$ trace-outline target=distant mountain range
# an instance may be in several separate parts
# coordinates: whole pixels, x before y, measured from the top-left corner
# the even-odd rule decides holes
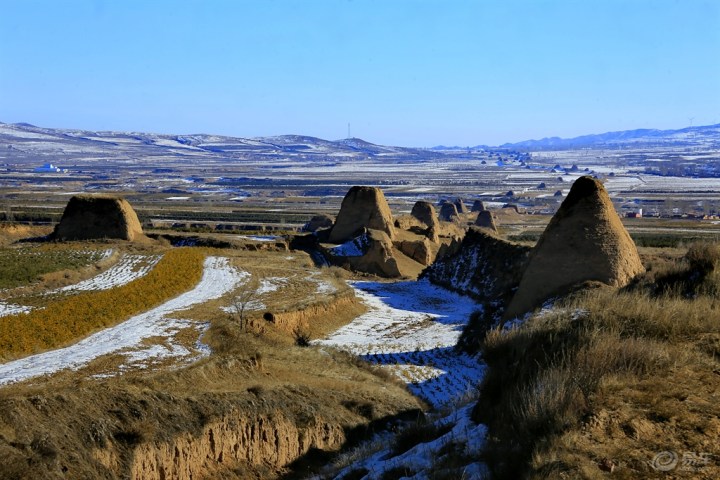
[[[616,147],[624,145],[631,146],[653,146],[674,144],[691,146],[701,144],[705,146],[712,144],[720,146],[720,124],[690,127],[673,130],[643,129],[609,132],[601,134],[592,134],[566,139],[555,137],[545,138],[538,140],[528,140],[520,142],[503,144],[498,148],[522,150],[550,150],[584,148]]]
[[[205,134],[174,135],[130,132],[96,131],[44,128],[25,123],[6,124],[0,122],[0,146],[3,150],[0,158],[7,158],[12,152],[13,156],[57,156],[66,160],[72,158],[84,158],[100,155],[107,157],[120,156],[131,157],[174,157],[227,159],[240,158],[291,158],[303,161],[321,160],[326,161],[360,160],[374,157],[391,158],[397,160],[417,160],[438,154],[427,149],[386,146],[373,144],[357,138],[350,138],[334,141],[330,141],[314,137],[297,135],[286,135],[270,137],[245,138]]]
[[[222,158],[273,157],[294,158],[300,160],[355,160],[379,157],[398,161],[426,159],[446,154],[455,155],[471,150],[507,150],[526,151],[601,148],[672,146],[699,146],[712,149],[720,149],[720,124],[690,127],[674,130],[641,129],[586,135],[568,139],[555,137],[504,144],[497,147],[478,145],[471,147],[457,147],[439,146],[428,149],[376,145],[358,138],[353,138],[331,141],[309,136],[293,135],[247,138],[206,134],[174,135],[130,132],[116,132],[45,128],[25,123],[8,124],[0,122],[0,147],[6,148],[4,158],[12,149],[16,154],[33,155],[60,155],[64,158],[89,156],[93,154],[120,155],[209,157]]]

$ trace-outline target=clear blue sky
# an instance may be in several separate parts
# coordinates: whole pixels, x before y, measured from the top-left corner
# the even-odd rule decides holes
[[[547,136],[567,136],[637,128],[678,128],[720,122],[720,0],[404,0],[193,1],[127,0],[0,0],[0,122],[27,122],[48,127],[180,133],[214,133],[242,136],[305,134],[330,139],[345,138],[349,121],[353,135],[377,143],[412,146],[497,144]]]

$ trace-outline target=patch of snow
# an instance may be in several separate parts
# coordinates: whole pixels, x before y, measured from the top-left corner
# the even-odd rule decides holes
[[[409,472],[402,478],[420,480],[430,479],[430,473],[439,473],[435,466],[442,462],[445,456],[454,454],[461,448],[463,454],[471,458],[478,458],[485,443],[487,429],[485,425],[475,423],[470,417],[474,403],[464,406],[446,415],[430,420],[433,426],[440,431],[447,430],[447,432],[428,442],[421,442],[401,454],[393,456],[392,449],[387,446],[393,438],[383,438],[383,447],[362,461],[356,461],[338,473],[336,471],[334,478],[341,478],[352,471],[363,469],[369,471],[362,479],[373,480],[384,478],[389,471],[400,469]],[[491,477],[485,464],[477,462],[465,466],[463,478],[481,479]],[[448,446],[452,444],[453,448],[448,451]],[[354,455],[353,451],[346,455]]]
[[[431,284],[428,280],[393,283],[367,282],[351,282],[357,296],[367,305],[369,311],[315,344],[332,346],[346,350],[387,369],[404,381],[412,392],[435,407],[444,405],[476,388],[486,369],[479,358],[456,351],[454,347],[471,313],[481,308],[472,299]]]
[[[8,316],[13,315],[20,313],[27,313],[31,311],[32,307],[22,305],[3,303],[5,302],[0,302],[0,317]]]
[[[106,290],[118,287],[129,283],[146,275],[159,261],[161,257],[160,255],[149,256],[141,255],[124,255],[117,263],[103,273],[84,281],[55,290],[48,292],[47,294],[52,294],[72,292],[87,291]]]
[[[347,257],[355,257],[364,255],[368,241],[366,235],[362,235],[337,246],[326,249],[332,256]]]
[[[278,290],[283,286],[287,285],[288,279],[283,277],[268,277],[262,279],[259,287],[256,293],[259,295],[270,293]]]
[[[260,280],[258,288],[251,296],[252,298],[245,303],[244,310],[248,312],[264,310],[268,307],[257,297],[276,291],[287,284],[288,279],[283,277],[268,277]],[[231,306],[221,307],[221,310],[227,313],[232,314],[239,313],[240,307],[239,305],[229,305]],[[250,274],[246,272],[243,272],[246,279],[244,283],[250,280]]]
[[[77,370],[100,356],[135,349],[138,353],[133,354],[134,361],[147,360],[160,351],[155,348],[137,350],[145,338],[154,337],[169,337],[179,329],[179,321],[167,317],[172,313],[212,299],[219,298],[236,287],[248,275],[232,267],[226,257],[209,257],[205,260],[203,276],[195,288],[147,312],[137,315],[122,323],[94,334],[69,347],[34,355],[0,365],[0,385],[17,382],[42,375],[48,375],[64,369]]]
[[[280,236],[266,235],[240,235],[237,237],[244,239],[263,242],[268,242],[275,241],[281,238]]]
[[[323,295],[330,295],[337,292],[338,288],[334,285],[328,281],[318,277],[320,272],[314,272],[308,279],[308,280],[317,284],[316,293]]]

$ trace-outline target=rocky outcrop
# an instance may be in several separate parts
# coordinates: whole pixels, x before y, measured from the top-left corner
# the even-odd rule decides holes
[[[434,227],[438,225],[438,217],[434,207],[430,202],[424,201],[417,201],[413,206],[411,213],[411,216],[415,218],[428,228]]]
[[[325,214],[321,214],[313,216],[303,227],[301,231],[308,232],[315,232],[320,229],[332,227],[335,220],[332,216]]]
[[[458,219],[458,211],[455,203],[445,202],[440,207],[439,219],[445,221],[452,221]]]
[[[330,232],[329,241],[333,243],[341,243],[352,239],[361,233],[363,229],[369,229],[383,231],[391,240],[395,234],[391,212],[383,193],[380,189],[375,187],[355,186],[350,189],[343,200],[335,223]]]
[[[381,190],[368,187],[353,187],[344,198],[340,212],[333,227],[329,232],[321,230],[314,234],[310,242],[294,240],[292,244],[298,247],[303,243],[305,249],[318,251],[328,263],[355,271],[391,278],[416,278],[426,266],[432,264],[436,259],[453,253],[457,250],[467,227],[459,222],[440,222],[432,204],[421,200],[414,204],[410,215],[399,215],[392,224],[389,209]],[[456,205],[446,201],[444,205],[451,210],[453,220],[458,218]],[[368,224],[376,225],[382,228],[371,228]],[[349,231],[354,233],[348,239]]]
[[[431,281],[444,287],[473,297],[480,301],[504,301],[510,296],[519,283],[531,248],[502,240],[486,230],[472,227],[467,233],[455,253],[438,260],[422,274]]]
[[[395,217],[394,225],[397,233],[397,230],[408,230],[425,231],[427,228],[424,223],[421,222],[416,218],[410,215],[403,215]]]
[[[66,207],[60,222],[53,233],[52,238],[60,240],[117,239],[132,241],[143,237],[142,227],[134,210],[126,200],[117,197],[103,196],[78,195],[72,197]]]
[[[636,246],[621,222],[608,195],[603,186],[598,180],[586,176],[578,179],[573,185],[568,195],[548,225],[533,251],[527,268],[505,315],[509,318],[525,313],[539,306],[549,298],[566,293],[579,284],[590,281],[598,281],[616,287],[624,286],[635,276],[644,271]]]
[[[479,212],[478,216],[475,222],[475,226],[488,229],[494,232],[497,232],[497,230],[493,216],[489,210],[484,210]]]

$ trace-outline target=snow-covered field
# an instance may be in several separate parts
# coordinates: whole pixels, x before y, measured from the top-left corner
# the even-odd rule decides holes
[[[145,255],[124,255],[117,263],[104,272],[87,280],[55,290],[48,292],[48,294],[52,294],[85,291],[106,290],[118,287],[124,285],[144,276],[157,264],[161,257],[160,255],[147,256]]]
[[[179,330],[195,325],[191,322],[173,318],[174,313],[200,303],[220,297],[232,290],[247,277],[246,273],[238,270],[231,266],[227,258],[219,257],[208,257],[205,261],[202,279],[195,288],[147,312],[138,315],[118,325],[99,332],[71,346],[35,355],[0,365],[0,385],[16,382],[43,375],[47,375],[66,369],[79,369],[98,357],[112,353],[125,355],[127,359],[122,368],[141,367],[159,359],[174,357],[181,359],[194,358],[207,352],[201,348],[196,348],[194,353],[184,347],[172,344],[173,334]],[[164,337],[168,340],[162,344],[147,344],[143,341],[152,337]]]
[[[472,312],[481,308],[471,299],[449,291],[423,280],[396,283],[356,282],[352,284],[358,297],[367,305],[369,311],[327,337],[314,343],[340,348],[355,354],[368,361],[382,365],[407,383],[411,391],[435,407],[445,405],[475,389],[483,374],[484,367],[478,358],[457,352],[454,348],[463,328]]]

